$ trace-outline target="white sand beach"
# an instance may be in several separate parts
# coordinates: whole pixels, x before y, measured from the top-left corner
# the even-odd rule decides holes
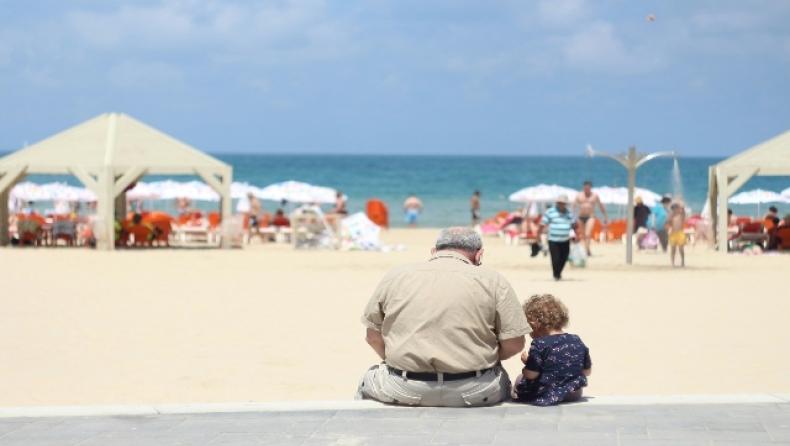
[[[405,243],[407,251],[389,253],[294,251],[290,245],[257,244],[231,251],[188,249],[100,252],[84,249],[0,248],[0,365],[0,406],[79,405],[351,399],[361,373],[378,359],[364,342],[364,327],[358,322],[363,306],[382,275],[395,264],[426,260],[437,229],[398,230],[383,233],[384,243]],[[790,355],[786,355],[790,306],[786,287],[790,266],[790,255],[752,257],[716,254],[703,246],[687,247],[687,269],[671,269],[667,254],[635,253],[635,266],[625,267],[623,245],[594,245],[594,256],[586,269],[566,271],[567,282],[553,282],[547,257],[529,258],[529,247],[507,247],[500,239],[486,238],[485,264],[507,276],[521,300],[535,293],[553,293],[568,305],[571,315],[570,332],[579,334],[591,350],[594,367],[587,395],[650,395],[790,392]],[[519,372],[519,362],[515,358],[505,364],[513,377]]]

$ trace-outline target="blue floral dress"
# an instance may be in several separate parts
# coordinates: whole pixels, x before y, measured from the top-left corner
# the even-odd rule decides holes
[[[551,335],[533,340],[529,351],[529,357],[525,366],[528,370],[540,372],[539,378],[532,380],[523,378],[515,386],[517,401],[526,402],[541,406],[546,406],[562,402],[570,393],[587,386],[587,380],[581,370],[591,368],[592,364],[589,354],[589,350],[577,335],[562,333],[564,334]]]

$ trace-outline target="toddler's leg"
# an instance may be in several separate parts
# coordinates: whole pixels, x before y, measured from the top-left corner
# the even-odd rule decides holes
[[[519,374],[515,379],[515,380],[512,387],[511,396],[512,399],[517,399],[518,397],[516,392],[516,388],[518,384],[522,381],[523,377],[523,374]]]
[[[564,402],[574,402],[579,401],[583,394],[583,389],[579,388],[581,389],[579,389],[568,394],[563,401]]]

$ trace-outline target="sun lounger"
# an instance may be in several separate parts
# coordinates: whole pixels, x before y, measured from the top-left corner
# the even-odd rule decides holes
[[[765,231],[762,222],[754,222],[752,223],[742,224],[736,237],[732,243],[735,249],[740,249],[742,245],[752,243],[757,244],[764,248],[766,243],[768,240],[768,235]]]

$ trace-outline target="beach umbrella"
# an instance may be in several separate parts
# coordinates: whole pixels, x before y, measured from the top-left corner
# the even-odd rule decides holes
[[[30,182],[17,183],[10,193],[10,198],[23,201],[69,201],[73,202],[78,201],[96,201],[96,197],[94,193],[86,188],[71,186],[64,183],[46,183],[41,185]]]
[[[250,192],[255,196],[259,196],[261,189],[255,186],[250,185],[246,182],[242,183],[238,182],[233,182],[231,185],[231,198],[236,199],[242,199],[247,197]]]
[[[522,203],[531,202],[552,202],[560,195],[567,195],[568,199],[572,201],[578,192],[573,189],[557,185],[553,185],[539,184],[540,185],[524,188],[508,196],[510,201]]]
[[[313,185],[306,183],[295,181],[285,181],[287,182],[274,183],[259,190],[256,196],[261,199],[276,201],[282,201],[306,203],[335,203],[337,191],[331,188]]]
[[[146,200],[159,199],[160,195],[159,190],[153,186],[155,183],[138,182],[133,188],[126,191],[126,198],[133,200]]]
[[[757,209],[758,219],[760,216],[760,205],[763,203],[783,203],[790,202],[790,200],[775,192],[759,189],[742,192],[733,196],[728,199],[728,203],[733,204],[757,204]]]
[[[622,205],[628,205],[628,189],[625,187],[612,187],[604,186],[592,188],[592,192],[596,193],[603,204]],[[658,194],[652,191],[642,188],[636,187],[634,190],[634,197],[641,197],[645,206],[653,206],[660,201],[662,197]]]

